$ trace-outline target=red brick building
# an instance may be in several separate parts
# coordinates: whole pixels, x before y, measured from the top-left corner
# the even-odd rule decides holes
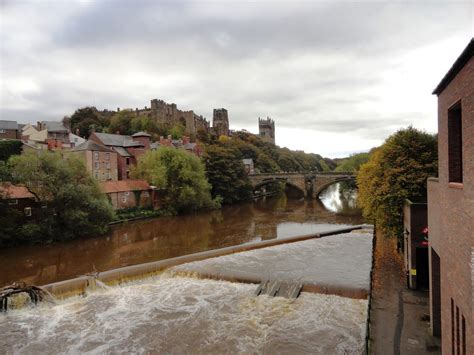
[[[118,171],[118,180],[128,180],[131,166],[136,165],[139,156],[145,153],[146,150],[150,149],[150,136],[142,131],[131,136],[112,134],[94,132],[90,135],[89,140],[93,141],[109,148],[116,152],[118,155],[117,163]]]
[[[14,185],[9,182],[2,182],[0,185],[0,204],[6,205],[10,208],[15,209],[23,215],[25,219],[25,221],[35,216],[38,204],[34,195],[24,186],[18,186]]]
[[[433,334],[441,337],[443,354],[474,354],[473,294],[474,258],[474,80],[474,38],[459,57],[434,91],[438,98],[439,179],[429,178],[428,184],[429,265],[430,269],[430,304],[431,326]]]
[[[144,208],[153,206],[154,197],[153,190],[147,182],[142,180],[127,180],[125,181],[107,181],[101,183],[101,187],[104,193],[106,193],[110,200],[114,209],[123,209],[137,207],[142,207]]]
[[[18,123],[16,121],[12,121],[0,120],[0,139],[20,139],[21,137],[21,133],[19,129]]]

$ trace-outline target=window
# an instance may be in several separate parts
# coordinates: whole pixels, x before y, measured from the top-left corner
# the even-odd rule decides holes
[[[461,101],[448,110],[448,150],[449,182],[463,183],[462,151],[462,116]]]
[[[106,153],[105,156],[105,158],[108,162],[110,159],[110,153]]]
[[[106,169],[110,169],[110,163],[106,163]]]
[[[459,308],[460,307],[456,306],[456,344],[457,354],[460,354],[460,323],[459,312]]]
[[[26,216],[31,216],[32,214],[31,207],[28,207],[24,208],[25,217]]]
[[[99,177],[99,172],[97,171],[93,173],[95,174],[94,175],[95,179],[97,179],[98,181]]]
[[[466,317],[462,316],[462,354],[464,355],[468,354],[466,352],[466,323],[465,318]]]
[[[100,163],[99,162],[95,162],[95,170],[99,170],[100,168]]]
[[[111,176],[110,172],[107,172],[107,180],[111,180]]]
[[[455,319],[454,306],[454,302],[452,298],[451,299],[451,353],[454,354],[455,354]]]
[[[147,191],[143,191],[142,195],[144,196],[142,197],[149,197],[149,192]]]
[[[95,160],[99,160],[99,152],[94,152],[94,158]]]
[[[127,197],[124,195],[122,195],[122,202],[125,203],[127,202]]]
[[[127,190],[124,194],[126,195],[124,196],[129,196],[130,192],[128,191]]]
[[[127,157],[126,160],[126,165],[129,165],[130,163],[130,158]]]
[[[16,199],[10,199],[8,202],[9,205],[16,205],[18,204],[18,200]]]

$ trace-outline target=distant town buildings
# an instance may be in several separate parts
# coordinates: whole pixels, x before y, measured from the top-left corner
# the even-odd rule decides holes
[[[474,354],[474,322],[473,318],[474,266],[474,95],[474,39],[469,44],[433,92],[438,96],[438,137],[439,177],[428,179],[429,270],[430,282],[430,315],[432,334],[441,337],[443,354]]]

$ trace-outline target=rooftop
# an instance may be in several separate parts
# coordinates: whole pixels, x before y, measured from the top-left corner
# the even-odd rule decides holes
[[[467,63],[474,55],[474,38],[471,38],[470,42],[446,74],[438,85],[434,90],[432,94],[439,95],[449,84],[456,76]]]
[[[94,132],[95,136],[100,139],[103,144],[107,146],[129,147],[134,146],[143,146],[143,144],[139,142],[133,141],[132,137],[127,135],[123,135],[104,133]]]
[[[73,149],[73,151],[96,151],[109,152],[113,152],[113,150],[108,148],[105,146],[97,143],[91,140],[89,140],[82,143],[78,145],[78,146]]]
[[[16,186],[9,182],[3,182],[1,183],[0,184],[0,198],[3,199],[35,199],[35,196],[30,192],[28,190],[25,186]]]
[[[151,137],[151,135],[145,132],[141,131],[139,132],[138,132],[132,135],[132,137]]]
[[[45,125],[46,130],[49,132],[66,132],[69,130],[61,123],[63,122],[55,121],[43,121],[42,124]]]
[[[0,129],[11,130],[18,130],[18,125],[17,121],[0,120]]]

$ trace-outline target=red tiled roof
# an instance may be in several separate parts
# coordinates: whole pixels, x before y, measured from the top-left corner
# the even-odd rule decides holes
[[[142,191],[151,189],[150,185],[144,180],[122,180],[120,181],[107,181],[101,183],[102,190],[106,193],[112,193],[130,191]]]
[[[16,186],[12,184],[9,182],[4,182],[0,183],[0,198],[5,199],[35,199],[35,196],[30,192],[28,190],[25,186]]]

